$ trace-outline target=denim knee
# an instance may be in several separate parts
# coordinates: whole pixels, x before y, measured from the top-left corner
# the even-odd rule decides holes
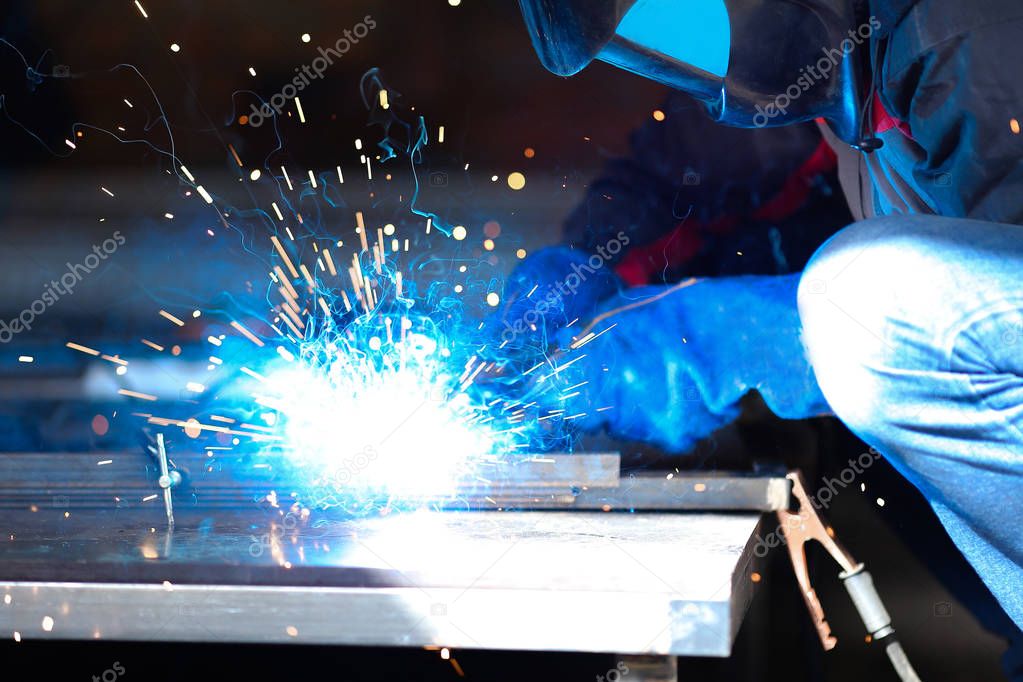
[[[926,235],[904,217],[885,217],[853,224],[835,235],[817,251],[805,269],[799,285],[798,300],[804,342],[822,391],[835,413],[855,431],[870,434],[886,417],[885,405],[890,401],[891,384],[887,369],[906,363],[901,332],[907,324],[914,327],[913,316],[928,315],[926,302],[919,300],[917,281],[928,278],[927,271],[941,264],[926,255]],[[906,293],[909,300],[925,307],[921,311],[909,310],[899,292]]]

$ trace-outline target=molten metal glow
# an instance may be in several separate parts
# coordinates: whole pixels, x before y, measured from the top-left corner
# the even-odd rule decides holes
[[[492,452],[499,438],[481,422],[483,407],[472,405],[468,395],[458,390],[458,377],[448,371],[450,354],[427,335],[408,334],[403,342],[386,343],[372,336],[367,344],[336,340],[304,344],[297,359],[268,374],[267,395],[258,397],[258,402],[279,412],[286,456],[307,479],[308,488],[319,490],[326,496],[383,496],[404,499],[451,494],[459,482],[472,474],[475,461]]]

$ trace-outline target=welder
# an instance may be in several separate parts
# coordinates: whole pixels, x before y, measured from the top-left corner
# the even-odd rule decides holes
[[[739,400],[754,389],[779,417],[796,419],[832,413],[879,451],[926,496],[947,531],[1016,624],[1023,627],[1023,237],[1023,84],[1014,67],[1023,62],[1023,4],[1015,0],[877,0],[869,6],[849,0],[519,0],[534,46],[544,65],[557,75],[572,76],[597,58],[682,91],[717,124],[756,129],[816,125],[827,149],[794,143],[807,156],[787,180],[764,173],[764,191],[746,191],[755,204],[742,214],[774,222],[785,206],[800,202],[832,152],[853,221],[821,245],[801,273],[713,277],[642,286],[702,249],[701,238],[735,226],[724,219],[694,230],[683,201],[662,235],[648,232],[671,189],[699,183],[684,166],[667,169],[654,152],[591,193],[569,222],[572,247],[551,247],[528,258],[511,278],[505,321],[529,312],[528,287],[548,288],[574,274],[572,287],[529,328],[576,361],[554,378],[571,389],[581,427],[654,443],[678,454],[737,416]],[[754,151],[719,146],[694,125],[692,145],[705,144],[716,158],[757,156]],[[513,324],[503,332],[507,346],[525,345]],[[550,403],[564,408],[566,394],[548,391]],[[607,248],[623,232],[629,248]]]

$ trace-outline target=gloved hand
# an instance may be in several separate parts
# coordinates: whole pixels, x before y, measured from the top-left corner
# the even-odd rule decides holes
[[[595,313],[598,302],[616,293],[622,286],[610,263],[598,256],[560,246],[539,250],[528,257],[513,270],[505,285],[502,309],[484,321],[484,332],[492,352],[499,350],[500,356],[509,357],[521,354],[535,355],[545,352],[554,332],[577,318],[589,319]]]
[[[594,431],[604,427],[616,437],[653,443],[670,452],[685,452],[703,437],[737,417],[739,399],[752,388],[758,390],[769,407],[780,417],[796,419],[830,412],[802,347],[796,297],[799,276],[750,276],[700,280],[688,285],[646,287],[630,290],[606,302],[592,329],[577,323],[559,334],[560,346],[566,350],[552,361],[553,366],[537,369],[540,407],[560,410],[583,430]]]

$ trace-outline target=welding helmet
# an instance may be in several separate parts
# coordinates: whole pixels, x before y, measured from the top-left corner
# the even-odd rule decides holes
[[[688,93],[706,104],[712,117],[722,123],[739,127],[777,126],[824,117],[839,138],[856,147],[862,146],[861,123],[864,80],[870,61],[870,36],[881,25],[875,18],[863,19],[857,14],[857,0],[520,0],[520,5],[535,49],[546,69],[564,77],[576,74],[596,58]]]

